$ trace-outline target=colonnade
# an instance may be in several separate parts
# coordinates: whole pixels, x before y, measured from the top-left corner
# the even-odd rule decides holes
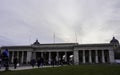
[[[47,61],[52,61],[53,60],[58,61],[63,60],[65,62],[70,61],[70,55],[73,55],[73,52],[71,51],[57,52],[53,51],[55,52],[39,52],[25,51],[9,51],[10,55],[10,62],[13,63],[14,58],[17,57],[19,61],[19,63],[28,63],[32,60],[30,59],[36,59],[37,60],[39,58],[43,58]]]
[[[31,59],[37,59],[42,57],[43,58],[48,62],[49,61],[55,60],[56,61],[63,60],[64,62],[68,62],[73,61],[75,65],[76,64],[80,64],[91,63],[114,63],[114,52],[111,50],[76,50],[72,51],[55,51],[57,52],[53,51],[54,52],[50,51],[46,51],[48,52],[42,51],[44,52],[40,51],[42,52],[38,51],[40,52],[34,51],[35,52],[29,51],[10,51],[10,62],[13,63],[14,56],[15,58],[16,56],[19,60],[19,63],[26,63],[30,62]]]
[[[54,52],[56,51],[51,51],[49,52],[33,52],[33,54],[34,56],[35,54],[34,59],[43,58],[44,58],[44,59],[48,64],[49,61],[53,61],[53,60],[57,62],[60,61],[62,61],[66,63],[72,61],[71,59],[73,59],[69,57],[74,54],[73,53],[72,51],[59,51],[61,52],[58,51]]]
[[[10,63],[13,63],[14,58],[17,57],[20,64],[21,63],[26,63],[29,59],[30,56],[28,56],[27,51],[9,51],[10,57],[9,56],[10,61],[9,59]]]
[[[114,54],[113,50],[75,50],[74,53],[74,62],[75,64],[79,64],[92,63],[114,63]]]

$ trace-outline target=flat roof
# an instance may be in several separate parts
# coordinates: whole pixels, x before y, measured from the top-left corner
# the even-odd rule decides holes
[[[65,47],[66,48],[71,47],[69,48],[74,47],[108,47],[113,46],[113,45],[109,43],[105,43],[91,44],[85,44],[71,43],[48,43],[50,44],[46,44],[32,45],[34,44],[30,45],[23,45],[9,46],[2,46],[1,49],[10,48],[56,48],[54,47],[59,48],[64,48]]]

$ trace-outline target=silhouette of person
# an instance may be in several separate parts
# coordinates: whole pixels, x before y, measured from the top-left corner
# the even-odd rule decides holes
[[[40,62],[41,64],[40,59],[40,58],[37,59],[37,63],[38,69],[40,66]]]
[[[18,60],[16,56],[13,60],[14,65],[14,69],[16,69],[17,68]]]
[[[44,63],[44,58],[40,58],[40,66],[43,67]]]
[[[0,70],[1,68],[2,62],[2,58],[0,54]]]
[[[52,59],[51,63],[54,68],[55,63],[55,59]]]
[[[36,63],[35,59],[32,59],[30,63],[31,63],[32,67],[34,68],[34,67]]]
[[[9,53],[8,49],[5,49],[2,54],[2,59],[5,69],[5,71],[9,70]]]

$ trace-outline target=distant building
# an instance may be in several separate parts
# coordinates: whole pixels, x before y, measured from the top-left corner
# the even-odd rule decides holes
[[[43,58],[44,58],[46,63],[52,60],[59,61],[59,60],[63,60],[65,62],[69,62],[73,61],[74,64],[85,64],[102,63],[116,63],[116,61],[114,60],[120,59],[120,48],[119,41],[113,37],[113,39],[109,42],[111,43],[94,44],[86,44],[70,43],[61,43],[45,44],[40,44],[37,39],[32,45],[24,46],[3,46],[1,47],[1,51],[2,53],[4,49],[8,49],[10,53],[10,62],[13,63],[13,60],[15,56],[17,56],[19,60],[19,61],[21,64],[24,63],[29,63],[31,59],[37,59],[42,57]]]

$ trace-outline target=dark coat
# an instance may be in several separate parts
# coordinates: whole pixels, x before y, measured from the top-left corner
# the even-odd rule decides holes
[[[14,58],[13,63],[16,64],[18,63],[18,59],[16,58]]]

